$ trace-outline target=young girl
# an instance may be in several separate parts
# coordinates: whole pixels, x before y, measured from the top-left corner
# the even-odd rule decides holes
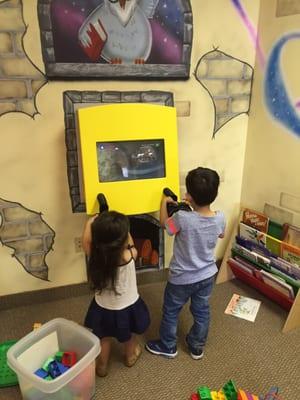
[[[107,369],[111,345],[111,337],[115,338],[124,345],[125,357],[125,365],[130,367],[135,364],[141,353],[141,348],[133,334],[143,334],[150,324],[149,312],[146,305],[139,295],[137,289],[135,265],[135,260],[137,256],[137,251],[134,246],[132,238],[129,232],[129,221],[125,215],[114,211],[105,211],[88,220],[84,230],[82,244],[88,258],[88,277],[95,292],[95,296],[90,305],[85,320],[85,326],[91,329],[99,338],[101,342],[101,352],[96,362],[96,375],[103,377],[107,375]]]

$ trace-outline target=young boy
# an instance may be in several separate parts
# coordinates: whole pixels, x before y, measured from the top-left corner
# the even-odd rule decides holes
[[[147,342],[146,349],[153,354],[173,358],[177,355],[176,336],[178,317],[180,310],[190,298],[190,310],[193,316],[194,322],[185,339],[192,358],[197,360],[203,357],[203,349],[207,338],[210,318],[209,301],[217,271],[214,256],[214,251],[218,238],[224,238],[225,222],[224,214],[219,211],[212,211],[210,205],[217,196],[220,179],[216,171],[206,168],[198,167],[187,174],[186,181],[186,199],[192,207],[194,211],[178,211],[168,218],[167,209],[167,203],[174,202],[170,197],[163,196],[161,203],[160,216],[161,225],[166,229],[169,235],[175,235],[173,254],[170,264],[169,278],[165,289],[162,319],[159,332],[160,339]]]

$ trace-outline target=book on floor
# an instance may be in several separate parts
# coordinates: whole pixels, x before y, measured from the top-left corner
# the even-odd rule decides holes
[[[225,314],[231,315],[240,318],[253,322],[254,322],[260,306],[261,305],[261,301],[247,297],[237,294],[233,294],[233,295],[225,310]]]

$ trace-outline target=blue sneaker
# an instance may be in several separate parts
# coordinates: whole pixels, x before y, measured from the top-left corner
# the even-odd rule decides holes
[[[157,355],[161,355],[169,358],[173,358],[177,356],[178,353],[177,350],[176,346],[172,348],[171,349],[166,347],[160,340],[155,340],[151,341],[148,341],[145,346],[146,350],[147,350],[151,353]]]
[[[191,357],[195,360],[198,360],[202,358],[204,354],[203,349],[201,348],[196,348],[192,346],[188,343],[187,338],[186,339],[186,343],[190,352]]]

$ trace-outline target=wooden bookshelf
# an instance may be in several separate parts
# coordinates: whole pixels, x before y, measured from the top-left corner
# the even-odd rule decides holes
[[[231,250],[235,242],[235,238],[238,233],[239,226],[239,222],[241,221],[244,209],[244,207],[242,207],[238,219],[234,225],[223,259],[217,276],[216,283],[220,284],[235,278],[235,277],[230,267],[227,262],[231,255]],[[285,333],[294,329],[300,327],[300,288],[294,300],[291,308],[289,311],[287,318],[283,327],[282,332]]]

